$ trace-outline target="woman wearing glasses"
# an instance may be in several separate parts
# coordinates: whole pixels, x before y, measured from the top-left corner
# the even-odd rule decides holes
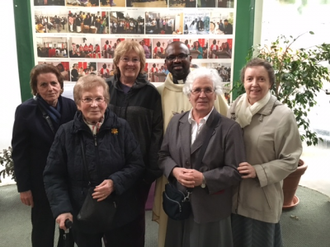
[[[147,77],[144,71],[146,61],[143,47],[138,42],[125,40],[120,43],[115,50],[113,62],[114,64],[114,76],[107,80],[110,92],[110,109],[119,117],[126,119],[130,126],[135,137],[139,143],[145,165],[145,170],[142,178],[135,184],[138,191],[137,197],[139,201],[138,214],[136,221],[137,223],[135,231],[136,237],[135,247],[144,246],[145,224],[145,206],[150,188],[153,182],[162,174],[158,167],[158,153],[161,144],[163,131],[163,123],[161,101],[160,95],[157,90],[151,83],[147,81]]]
[[[88,75],[80,78],[74,88],[74,99],[79,111],[77,113],[73,121],[61,126],[58,131],[48,156],[47,165],[44,172],[44,183],[53,214],[61,229],[65,229],[65,223],[66,219],[73,221],[73,237],[79,247],[102,247],[101,239],[104,235],[107,240],[107,246],[135,246],[135,240],[132,236],[136,231],[136,221],[139,204],[137,197],[136,181],[143,175],[144,166],[139,146],[129,126],[126,121],[118,117],[108,109],[109,97],[108,85],[101,77],[94,75]],[[110,195],[115,195],[117,208],[114,218],[114,225],[111,231],[92,234],[86,229],[81,229],[76,217],[84,201],[89,183],[90,176],[90,186],[95,186],[93,198],[102,201]],[[85,148],[85,158],[89,175],[87,175],[83,160],[81,145]]]
[[[220,115],[214,107],[217,94],[221,93],[220,84],[221,80],[216,70],[200,68],[189,73],[182,91],[188,96],[192,109],[184,113],[174,115],[167,128],[159,155],[159,161],[160,167],[169,182],[175,185],[177,189],[184,191],[188,189],[192,192],[190,196],[192,211],[188,219],[180,220],[168,219],[165,243],[165,247],[198,247],[202,246],[213,247],[233,247],[233,241],[231,231],[231,222],[232,188],[242,179],[237,169],[238,165],[245,160],[243,136],[240,126],[232,120]]]

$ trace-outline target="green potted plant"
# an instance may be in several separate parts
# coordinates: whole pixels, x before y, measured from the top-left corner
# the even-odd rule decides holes
[[[0,171],[0,183],[2,182],[1,178],[5,178],[7,176],[11,176],[11,179],[15,180],[14,167],[14,163],[12,157],[12,148],[10,147],[7,148],[9,149],[3,149],[2,153],[1,151],[0,154],[0,166],[1,164]]]
[[[276,40],[269,45],[259,45],[252,47],[247,57],[247,62],[253,57],[258,57],[266,60],[273,66],[275,73],[275,82],[272,89],[272,93],[276,96],[278,100],[287,105],[294,113],[300,132],[301,138],[308,146],[313,145],[317,145],[322,139],[318,137],[316,132],[311,129],[308,113],[317,103],[317,93],[322,89],[324,81],[330,81],[329,72],[327,68],[321,65],[321,62],[330,61],[330,44],[325,43],[307,48],[303,48],[293,49],[292,46],[303,34],[295,38],[282,35],[278,36]],[[301,160],[298,165],[298,169],[287,177],[284,181],[283,187],[284,195],[284,208],[289,208],[295,206],[299,201],[295,194],[301,176],[307,168],[307,165]],[[245,92],[242,83],[236,82],[233,89],[239,94]],[[314,34],[312,31],[308,34]]]

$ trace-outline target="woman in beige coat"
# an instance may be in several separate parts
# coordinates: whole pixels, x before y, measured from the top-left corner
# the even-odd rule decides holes
[[[239,186],[234,194],[233,205],[232,225],[233,229],[234,246],[272,247],[282,246],[282,240],[279,220],[282,212],[283,200],[282,184],[284,178],[296,169],[302,150],[302,146],[295,118],[291,110],[271,95],[270,90],[275,81],[274,71],[270,64],[262,59],[252,59],[241,71],[241,77],[246,93],[238,97],[229,110],[228,116],[240,124],[244,132],[247,162],[240,163],[238,169],[243,179]]]

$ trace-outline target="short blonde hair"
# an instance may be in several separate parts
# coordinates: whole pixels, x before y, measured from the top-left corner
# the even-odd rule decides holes
[[[116,74],[120,75],[120,73],[119,69],[117,65],[118,64],[120,59],[123,55],[132,51],[136,52],[138,54],[140,62],[140,72],[138,73],[143,73],[144,71],[145,64],[146,62],[144,50],[142,46],[137,42],[136,41],[124,40],[126,41],[121,41],[117,46],[114,53],[113,63],[114,65],[114,74]]]
[[[79,105],[82,97],[82,93],[90,90],[95,87],[102,86],[104,90],[104,94],[103,96],[105,100],[105,101],[108,105],[110,101],[109,89],[108,85],[105,81],[104,79],[99,76],[93,74],[89,74],[79,78],[79,79],[75,85],[73,91],[74,100],[77,106],[78,105]]]

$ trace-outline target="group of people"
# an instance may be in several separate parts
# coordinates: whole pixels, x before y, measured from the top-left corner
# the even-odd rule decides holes
[[[112,43],[112,41],[106,40],[102,48],[102,57],[105,58],[113,58],[114,52],[117,46],[121,41],[122,40],[118,38],[117,40]]]
[[[231,76],[231,68],[229,67],[227,67],[223,65],[220,65],[215,68],[218,72],[219,76],[220,76],[223,82],[230,82]]]
[[[103,16],[99,11],[95,14],[95,13],[84,12],[82,11],[74,13],[70,11],[69,10],[68,16],[68,20],[69,32],[86,33],[95,33],[99,34],[108,33],[110,32],[106,29],[108,26],[108,16],[106,15]]]
[[[168,16],[170,17],[158,17],[154,18],[148,17],[146,20],[146,34],[172,34],[175,29],[175,21],[174,17]]]
[[[232,51],[231,47],[228,42],[222,42],[220,46],[219,44],[219,40],[217,45],[217,40],[214,39],[212,42],[211,46],[210,44],[209,54],[209,58],[231,58],[232,56]]]
[[[74,81],[78,81],[78,79],[86,75],[90,74],[97,75],[97,72],[95,68],[96,67],[95,64],[90,64],[89,66],[85,67],[79,67],[77,63],[74,63],[71,70],[71,81],[76,82]]]
[[[66,4],[69,5],[77,6],[88,7],[94,7],[99,6],[99,1],[97,0],[66,0]]]
[[[192,34],[190,33],[197,34],[206,34],[207,32],[206,30],[209,24],[209,16],[201,16],[203,17],[194,18],[186,20],[186,23],[184,27],[184,33],[187,34]]]
[[[182,7],[186,8],[188,7],[192,8],[196,7],[196,0],[169,0],[169,7]]]
[[[62,48],[60,44],[56,47],[56,46],[51,47],[47,47],[40,45],[42,44],[37,44],[37,53],[38,57],[68,57],[67,48]]]
[[[40,6],[45,5],[43,6],[52,5],[60,5],[64,6],[65,5],[64,1],[65,3],[65,0],[45,0],[47,1],[43,0],[34,0],[34,5],[36,6]]]
[[[48,33],[52,30],[55,30],[57,32],[65,31],[67,22],[67,18],[62,16],[62,17],[61,17],[57,15],[53,16],[36,16],[35,19],[35,28],[37,33]]]
[[[74,101],[61,96],[63,89],[63,78],[54,66],[47,64],[36,65],[31,72],[31,88],[33,97],[17,107],[12,137],[13,155],[18,189],[22,202],[32,208],[32,246],[53,246],[54,240],[55,220],[61,230],[66,230],[65,220],[73,221],[72,233],[74,241],[79,247],[102,247],[102,240],[105,246],[144,246],[145,226],[145,205],[151,185],[156,180],[155,198],[153,210],[153,220],[159,222],[158,246],[222,247],[261,246],[282,246],[281,230],[279,222],[283,203],[282,180],[290,173],[296,169],[302,149],[298,129],[292,112],[269,93],[275,79],[273,70],[269,63],[260,59],[253,59],[242,69],[241,77],[246,93],[238,97],[229,109],[226,101],[221,94],[221,80],[216,70],[203,68],[190,71],[191,58],[189,49],[184,43],[177,41],[170,43],[165,51],[165,63],[169,73],[164,83],[157,88],[148,81],[144,69],[146,61],[143,48],[138,42],[126,40],[118,45],[113,58],[114,75],[106,80],[96,75],[91,74],[80,77],[73,90]],[[117,206],[112,230],[95,234],[87,234],[74,224],[90,185],[94,187],[93,199],[103,201],[110,195],[115,195]],[[190,200],[192,212],[186,220],[175,220],[168,218],[162,208],[162,194],[166,183],[172,183],[179,190],[191,190]],[[209,139],[204,140],[207,132],[213,133]],[[85,158],[87,169],[82,165]]]
[[[119,34],[125,34],[129,33],[136,34],[143,34],[144,32],[144,19],[139,17],[140,18],[136,18],[136,19],[125,16],[120,18],[118,17],[116,21],[110,21],[110,29],[112,34],[116,33]]]
[[[90,43],[89,45],[86,43],[80,44],[72,43],[71,45],[71,49],[69,52],[69,56],[73,58],[74,57],[78,57],[97,58],[101,58],[102,56],[102,52],[99,44],[96,44],[94,45]]]

